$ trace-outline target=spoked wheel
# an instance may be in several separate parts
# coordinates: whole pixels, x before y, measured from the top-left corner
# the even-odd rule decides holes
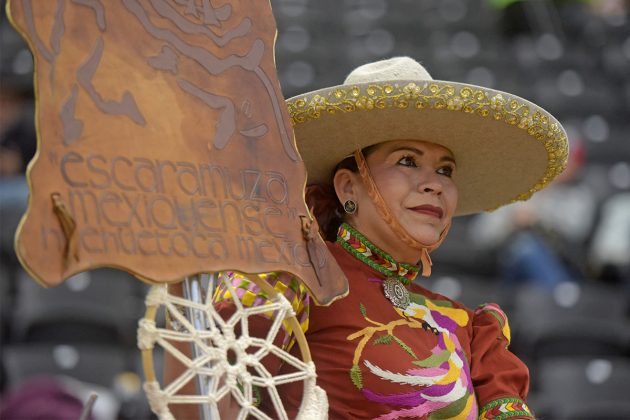
[[[325,392],[316,385],[316,375],[307,342],[289,301],[258,275],[245,276],[269,296],[267,302],[251,306],[243,305],[244,293],[241,298],[227,275],[221,275],[218,279],[229,293],[233,305],[228,313],[216,310],[212,300],[212,292],[202,293],[193,300],[172,294],[167,285],[154,285],[146,297],[146,315],[139,323],[138,345],[141,350],[146,381],[144,387],[152,410],[162,419],[174,419],[171,409],[174,404],[193,404],[199,406],[202,418],[221,419],[220,413],[229,411],[229,418],[289,419],[277,386],[293,383],[301,385],[303,390],[298,419],[327,419],[328,404]],[[164,356],[176,359],[182,366],[181,374],[168,383],[159,380],[161,372],[156,373],[154,359],[163,352]],[[283,326],[294,334],[302,358],[297,357],[282,349],[278,336]],[[262,319],[269,325],[263,336],[250,334],[252,325]],[[283,365],[279,373],[269,372],[270,360]],[[266,398],[264,412],[261,403]]]

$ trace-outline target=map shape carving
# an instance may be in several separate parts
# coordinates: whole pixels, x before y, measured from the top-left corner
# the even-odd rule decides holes
[[[50,287],[81,271],[104,266],[118,267],[152,283],[175,282],[195,273],[231,270],[253,273],[285,270],[300,277],[319,304],[328,304],[347,293],[347,281],[320,236],[303,198],[307,172],[295,145],[294,135],[277,78],[273,53],[276,27],[269,1],[255,0],[215,1],[206,0],[8,0],[7,7],[11,21],[27,41],[35,58],[36,123],[39,147],[27,173],[31,195],[16,238],[16,251],[22,264],[38,282]]]

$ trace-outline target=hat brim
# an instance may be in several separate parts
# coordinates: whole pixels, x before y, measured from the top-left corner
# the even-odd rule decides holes
[[[449,149],[455,157],[457,167],[454,179],[459,191],[459,200],[455,215],[461,215],[495,209],[511,202],[528,199],[532,194],[548,185],[566,166],[568,154],[567,136],[560,123],[544,109],[524,99],[507,93],[472,85],[436,80],[423,81],[395,80],[395,81],[336,86],[319,90],[288,99],[287,103],[294,127],[297,145],[306,166],[309,185],[330,183],[333,170],[340,161],[356,150],[386,141],[408,139],[420,140],[439,144]]]

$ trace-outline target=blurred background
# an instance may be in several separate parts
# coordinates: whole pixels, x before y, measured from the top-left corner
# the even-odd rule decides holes
[[[630,419],[630,167],[630,0],[271,0],[278,27],[276,58],[279,77],[285,97],[341,83],[352,69],[363,63],[405,54],[421,61],[435,79],[467,82],[510,92],[539,104],[559,119],[567,130],[571,146],[569,169],[553,185],[528,201],[487,214],[457,218],[444,245],[434,253],[434,273],[428,287],[473,307],[488,301],[498,302],[509,315],[512,328],[512,351],[525,360],[531,370],[530,406],[542,419]],[[45,290],[32,281],[17,262],[13,250],[13,236],[29,195],[23,173],[36,148],[32,83],[33,62],[29,50],[7,22],[3,3],[0,27],[0,285],[1,417],[8,419],[26,404],[71,419],[94,389],[99,395],[92,417],[96,419],[135,419],[152,418],[141,390],[141,361],[135,342],[136,321],[143,316],[146,286],[121,271],[102,269],[78,275],[53,290]]]

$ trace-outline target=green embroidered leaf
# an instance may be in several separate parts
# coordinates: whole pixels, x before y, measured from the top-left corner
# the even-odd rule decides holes
[[[437,354],[433,354],[427,358],[422,360],[412,362],[414,365],[428,368],[433,367],[437,367],[448,360],[451,354],[448,350],[444,350]]]
[[[423,295],[413,293],[415,294],[410,294],[410,301],[419,305],[426,305],[426,299]]]
[[[417,294],[414,296],[410,292],[410,300],[414,303],[416,303],[420,305],[427,305],[427,301],[428,301],[434,305],[440,307],[452,308],[453,306],[452,302],[451,302],[447,300],[435,300],[429,299],[421,295]]]
[[[363,317],[366,317],[366,311],[365,306],[361,303],[360,302],[360,306],[359,308],[361,313]]]
[[[462,413],[466,406],[466,404],[471,396],[467,391],[461,398],[455,401],[443,408],[433,412],[429,416],[429,420],[436,420],[440,419],[453,418]]]
[[[254,385],[253,384],[252,390],[253,388],[253,395],[254,399],[253,403],[255,407],[259,407],[261,405],[262,401],[262,394],[261,390],[258,386]]]
[[[388,334],[381,336],[372,341],[374,345],[383,344],[390,344],[393,338],[395,338],[391,335]]]
[[[411,348],[398,338],[394,336],[393,337],[393,338],[399,346],[414,358],[417,359],[417,357]]]
[[[439,307],[452,308],[453,308],[453,303],[447,300],[431,300],[431,304],[432,303]]]
[[[410,291],[409,294],[410,302],[419,305],[424,305],[425,301],[425,299],[422,295]]]
[[[363,388],[362,377],[361,371],[358,365],[353,365],[350,371],[350,377],[354,385],[360,390]]]
[[[262,402],[262,393],[260,387],[256,386],[257,385],[252,385],[252,397],[253,401],[252,402],[255,407],[259,407]],[[241,383],[237,381],[236,385],[242,395],[245,396],[245,388]]]

